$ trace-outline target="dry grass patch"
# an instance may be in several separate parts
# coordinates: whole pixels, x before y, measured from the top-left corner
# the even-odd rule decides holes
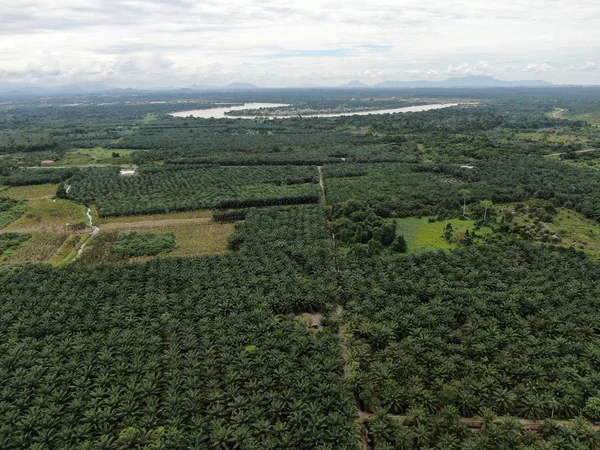
[[[42,185],[13,186],[1,192],[0,196],[12,198],[19,200],[30,200],[49,199],[54,197],[59,186],[58,184],[40,184]]]
[[[139,222],[160,222],[166,220],[194,219],[199,218],[212,218],[212,211],[209,209],[166,213],[167,214],[160,214],[138,215],[130,216],[108,217],[99,217],[95,205],[93,209],[95,221],[102,227],[103,224],[127,224]]]
[[[73,259],[76,255],[77,251],[81,244],[89,238],[89,234],[73,234],[68,237],[59,248],[53,256],[49,259],[49,263],[53,265],[59,266],[63,266],[69,264]]]

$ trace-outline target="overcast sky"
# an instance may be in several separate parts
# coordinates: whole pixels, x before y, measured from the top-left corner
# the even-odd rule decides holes
[[[556,83],[600,84],[600,0],[506,0],[502,2],[478,0],[334,0],[39,0],[0,0],[0,83],[55,85],[86,82],[100,82],[119,87],[177,87],[195,84],[224,84],[234,81],[250,82],[265,86],[334,85],[356,79],[369,84],[385,80],[441,79],[469,74],[490,75],[506,80],[542,79]]]

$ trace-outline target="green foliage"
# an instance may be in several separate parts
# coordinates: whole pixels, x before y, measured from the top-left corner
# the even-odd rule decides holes
[[[368,245],[368,253],[373,254],[377,254],[382,248],[387,247],[395,243],[396,235],[396,228],[393,222],[386,221],[369,207],[365,204],[356,200],[351,199],[335,206],[332,211],[332,224],[334,233],[338,241],[352,247],[354,244],[363,245]]]
[[[452,408],[444,408],[439,413],[408,417],[403,421],[384,413],[376,414],[368,424],[368,428],[375,443],[374,450],[391,449],[420,449],[424,448],[478,450],[484,449],[497,450],[505,449],[524,450],[561,449],[595,449],[600,441],[600,435],[587,424],[569,426],[559,425],[549,421],[543,423],[541,432],[527,431],[516,418],[496,417],[491,410],[485,410],[482,419],[483,427],[474,435],[460,420],[460,416],[457,410]]]
[[[77,169],[69,168],[58,168],[54,169],[24,169],[15,171],[5,178],[3,182],[4,184],[17,186],[22,185],[49,184],[56,184],[69,178],[76,173]]]
[[[560,248],[535,246],[524,242],[498,241],[492,244],[465,247],[455,252],[425,253],[406,258],[379,261],[367,258],[347,260],[346,299],[347,329],[356,330],[350,346],[350,353],[357,356],[356,391],[368,409],[384,407],[393,413],[404,414],[412,405],[435,411],[448,405],[458,409],[463,416],[470,417],[486,406],[498,413],[536,419],[548,417],[572,418],[582,411],[588,398],[596,394],[600,375],[600,344],[595,337],[600,311],[598,303],[600,273],[597,263],[574,251]]]
[[[4,227],[16,220],[27,210],[27,206],[21,201],[12,198],[0,197],[0,228]]]
[[[401,235],[397,235],[392,244],[391,248],[395,251],[401,253],[405,253],[407,250],[407,244],[405,238]]]
[[[167,253],[175,249],[175,235],[171,232],[142,232],[133,231],[121,233],[116,241],[112,250],[114,254],[125,258],[139,256],[146,256],[157,255],[161,253]]]
[[[23,243],[31,238],[31,233],[14,233],[10,232],[0,234],[0,260],[4,259],[10,252],[12,250],[18,247]]]
[[[600,398],[595,396],[589,398],[586,403],[583,412],[584,415],[590,419],[595,420],[600,420]]]
[[[329,306],[333,293],[324,213],[319,207],[251,210],[239,230],[244,243],[238,252],[212,257],[156,260],[151,263],[83,269],[32,266],[6,268],[0,271],[2,325],[0,344],[0,447],[6,449],[28,448],[42,443],[49,448],[79,448],[108,446],[112,448],[243,448],[252,449],[315,448],[356,449],[355,404],[345,385],[336,333],[310,331],[287,313]]]

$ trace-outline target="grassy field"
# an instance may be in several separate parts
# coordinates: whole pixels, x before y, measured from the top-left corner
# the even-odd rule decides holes
[[[4,262],[11,263],[38,262],[48,262],[68,238],[70,234],[64,233],[38,232],[33,234],[32,238],[12,253]]]
[[[89,238],[89,234],[73,234],[68,237],[48,261],[51,264],[57,266],[64,266],[69,264],[73,259],[76,256],[78,248]]]
[[[56,184],[43,184],[39,185],[15,186],[9,188],[1,192],[0,196],[12,198],[19,200],[31,200],[48,199],[54,197],[59,186]]]
[[[56,201],[49,199],[38,199],[36,200],[30,200],[26,202],[28,209],[20,218],[10,224],[6,228],[7,231],[19,231],[23,232],[34,231],[55,231],[66,232],[72,229],[66,224],[78,224],[87,222],[87,218],[85,214],[86,209],[83,205],[66,200],[56,199]]]
[[[560,236],[561,240],[556,245],[567,247],[573,247],[583,250],[596,258],[600,258],[600,226],[595,222],[584,217],[575,211],[564,208],[557,208],[557,213],[554,217],[552,223],[540,223],[539,226],[546,228],[553,234]],[[515,221],[518,223],[532,222],[533,220],[525,216],[518,216]]]
[[[474,222],[470,220],[451,219],[442,221],[430,222],[426,218],[410,218],[396,219],[397,234],[403,235],[407,243],[408,253],[423,251],[444,249],[449,250],[457,247],[456,244],[448,242],[443,236],[446,225],[450,223],[455,231],[460,231],[473,230],[474,226]]]
[[[600,112],[594,112],[590,113],[581,114],[573,115],[568,115],[567,118],[575,120],[580,120],[585,121],[591,124],[596,126],[600,126]]]
[[[79,149],[67,152],[57,164],[68,166],[103,164],[124,165],[132,164],[131,154],[137,150],[123,149],[108,149],[100,147],[98,147],[91,149]],[[118,157],[113,157],[113,152],[119,155]]]

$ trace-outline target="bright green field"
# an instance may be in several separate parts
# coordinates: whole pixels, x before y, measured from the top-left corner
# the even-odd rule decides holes
[[[444,230],[447,224],[451,223],[455,231],[472,231],[474,227],[474,222],[470,220],[451,219],[442,221],[428,222],[428,217],[423,218],[410,218],[396,219],[397,234],[403,235],[407,243],[408,253],[431,250],[438,250],[443,249],[447,250],[456,248],[457,245],[446,241],[443,236]],[[480,235],[484,231],[479,231]]]
[[[79,149],[67,152],[59,162],[60,165],[78,165],[101,164],[112,164],[116,165],[131,164],[132,160],[130,155],[137,150],[123,149],[108,149],[100,147],[89,149]],[[113,152],[118,153],[120,157],[112,157]]]

